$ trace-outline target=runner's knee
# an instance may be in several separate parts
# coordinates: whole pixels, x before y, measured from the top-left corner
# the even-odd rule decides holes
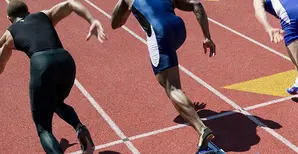
[[[52,129],[51,126],[48,126],[44,127],[46,126],[42,126],[38,124],[37,123],[36,127],[38,135],[41,136],[39,135],[46,132],[51,133],[52,133]]]

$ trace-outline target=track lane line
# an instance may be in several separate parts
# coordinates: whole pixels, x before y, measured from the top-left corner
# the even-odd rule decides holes
[[[179,68],[185,73],[191,77],[210,91],[212,92],[223,100],[230,105],[240,112],[245,115],[251,120],[258,125],[263,129],[276,138],[286,145],[294,151],[298,153],[298,147],[276,132],[254,117],[248,112],[243,109],[237,104],[233,101],[224,95],[207,83],[191,72],[185,68],[181,65],[179,65]],[[280,53],[246,36],[240,33],[239,32],[235,33],[236,31],[235,30],[231,31],[232,29],[222,24],[218,25],[221,26],[226,29],[227,29],[236,34],[239,36],[243,37],[256,44],[260,46],[260,45],[264,48],[271,52],[276,54],[288,60],[290,60],[288,57],[284,56]],[[110,19],[111,19],[111,16],[103,10],[90,1],[89,0],[85,0],[85,1],[97,10]],[[146,41],[141,37],[125,26],[121,27],[126,30],[129,33],[142,42],[146,44]],[[210,20],[209,18],[209,20],[214,22],[214,24],[219,23],[212,19]]]
[[[247,111],[263,107],[279,103],[284,101],[289,100],[295,97],[298,97],[296,96],[291,96],[283,98],[282,98],[267,102],[259,104],[253,105],[248,107],[242,108]]]
[[[130,150],[134,154],[140,154],[140,153],[137,149],[131,142],[132,141],[127,140],[127,138],[117,125],[115,123],[107,114],[99,105],[94,99],[83,86],[79,83],[77,79],[75,80],[75,84],[77,87],[82,93],[89,101],[92,105],[104,119],[115,132],[121,139],[122,140],[123,140],[126,145]]]
[[[125,140],[124,142],[126,145],[130,150],[134,154],[140,154],[140,153],[136,148],[127,138],[124,134],[116,124],[108,115],[99,105],[95,100],[90,94],[82,85],[76,78],[75,80],[75,84],[76,86],[81,92],[88,100],[97,111],[104,119],[115,132],[121,139],[121,140]],[[5,0],[6,3],[9,3],[9,0]]]
[[[214,20],[215,19],[208,18],[210,22],[211,22],[231,32],[251,42],[271,52],[287,60],[291,61],[291,59],[287,56],[263,44],[247,36],[223,24]]]
[[[183,123],[185,124],[179,124],[172,126],[156,130],[144,133],[129,137],[128,139],[132,141],[134,140],[143,138],[159,134],[167,132],[176,130],[177,129],[183,128],[190,125],[187,123]],[[244,108],[244,110],[248,111],[251,110],[267,106],[274,104],[280,103],[288,100],[296,96],[292,96],[290,97],[285,97],[283,98],[270,101],[255,105]],[[237,110],[232,110],[234,111],[229,111],[204,118],[200,118],[204,121],[208,121],[213,120],[227,116],[237,113],[241,113]],[[95,147],[95,150],[97,150],[112,146],[117,145],[123,143],[123,140],[118,140],[116,141],[110,142],[105,144],[99,145]],[[76,154],[81,151],[71,152],[70,154]]]
[[[208,18],[209,21],[231,32],[253,43],[275,54],[287,60],[291,61],[291,59],[287,56],[259,42],[237,31],[221,23],[214,20],[215,19]],[[111,19],[111,15],[110,15],[100,8],[90,1],[88,0],[84,0],[93,7],[95,8],[104,15],[110,19]],[[137,35],[138,36],[134,36],[145,44],[146,42],[143,38],[138,35],[136,34],[125,26],[122,26],[123,30],[124,29],[133,35]]]

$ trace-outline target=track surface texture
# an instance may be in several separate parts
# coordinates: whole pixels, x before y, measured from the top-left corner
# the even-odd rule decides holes
[[[298,111],[298,105],[294,96],[290,96],[285,93],[285,88],[291,86],[295,78],[294,66],[289,60],[284,44],[273,44],[255,18],[252,3],[232,0],[202,1],[208,14],[212,38],[217,45],[217,55],[211,59],[203,53],[202,42],[203,37],[200,27],[193,14],[177,11],[177,15],[181,16],[185,22],[187,30],[187,39],[182,47],[177,51],[179,58],[181,79],[183,90],[195,104],[198,113],[204,121],[214,132],[217,137],[212,141],[228,154],[238,153],[257,154],[287,154],[298,153],[298,123],[295,116]],[[195,132],[179,115],[154,77],[150,63],[144,33],[135,19],[131,16],[123,28],[112,30],[110,26],[110,15],[117,0],[80,0],[104,26],[108,39],[103,45],[94,38],[87,42],[85,40],[89,27],[88,23],[73,13],[66,19],[57,25],[57,31],[65,47],[72,55],[76,61],[77,71],[76,83],[65,103],[72,105],[79,115],[81,120],[89,129],[96,145],[95,153],[102,154],[134,153],[159,154],[193,154],[197,149],[197,143],[198,139]],[[0,105],[1,153],[18,154],[35,154],[44,153],[41,146],[31,117],[28,92],[29,72],[29,60],[23,52],[13,51],[13,55],[0,79]],[[53,131],[66,153],[80,153],[80,146],[73,129],[55,115],[53,122]],[[31,12],[47,9],[61,1],[25,0]],[[0,0],[0,32],[3,33],[9,25],[6,15],[6,1]],[[278,21],[270,16],[270,21],[274,26],[279,27]]]

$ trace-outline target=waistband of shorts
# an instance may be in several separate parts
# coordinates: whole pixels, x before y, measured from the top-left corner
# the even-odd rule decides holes
[[[54,49],[50,49],[46,50],[38,51],[32,54],[30,57],[41,55],[46,54],[51,54],[61,52],[68,52],[63,48],[58,48]]]

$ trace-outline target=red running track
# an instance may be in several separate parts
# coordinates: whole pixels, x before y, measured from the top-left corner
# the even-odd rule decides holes
[[[103,24],[109,40],[102,44],[98,43],[94,38],[88,42],[84,41],[90,25],[73,14],[57,26],[57,30],[66,49],[72,53],[77,65],[77,80],[84,88],[74,87],[66,103],[73,105],[82,120],[89,128],[97,148],[96,153],[131,153],[136,152],[157,154],[174,153],[181,154],[194,153],[196,149],[197,137],[192,128],[186,125],[165,95],[163,90],[155,80],[150,65],[146,45],[137,36],[144,38],[144,34],[134,18],[130,17],[126,26],[136,34],[131,34],[125,29],[111,30],[109,18],[101,13],[98,8],[110,14],[117,0],[101,1],[92,0],[93,6],[86,2],[82,2]],[[195,102],[204,103],[198,111],[199,115],[204,119],[206,123],[216,134],[215,144],[229,153],[296,153],[298,142],[296,133],[297,129],[297,123],[293,116],[298,110],[295,103],[289,99],[273,104],[249,110],[251,120],[242,113],[224,114],[236,109],[231,104],[237,105],[243,108],[278,99],[279,97],[222,89],[223,86],[269,75],[293,69],[292,64],[287,60],[210,21],[212,36],[217,45],[218,55],[211,59],[204,54],[201,46],[202,36],[199,26],[192,14],[177,11],[177,14],[184,18],[188,32],[188,36],[185,43],[178,52],[181,65],[193,74],[195,78],[181,70],[181,78],[184,92]],[[23,53],[15,51],[5,71],[1,77],[1,113],[1,153],[43,153],[29,111],[28,83],[29,77],[29,60]],[[285,50],[282,44],[276,45],[271,44],[261,27],[254,18],[252,4],[227,0],[216,2],[203,2],[210,18],[227,26],[285,55]],[[61,143],[67,154],[80,150],[73,129],[55,115],[53,125],[53,131]],[[48,8],[59,2],[58,0],[48,1],[32,1],[26,0],[32,12]],[[5,17],[5,1],[0,1],[0,31],[4,32],[9,24]],[[107,122],[98,111],[98,104],[111,121]],[[112,120],[117,127],[118,131],[110,126]],[[87,92],[91,95],[87,98],[82,92]],[[253,122],[251,117],[258,119],[257,124]],[[268,127],[259,127],[260,122]],[[123,141],[124,136],[130,140]],[[209,118],[215,116],[214,120]],[[277,22],[273,23],[278,26]],[[91,104],[92,100],[96,100]]]

